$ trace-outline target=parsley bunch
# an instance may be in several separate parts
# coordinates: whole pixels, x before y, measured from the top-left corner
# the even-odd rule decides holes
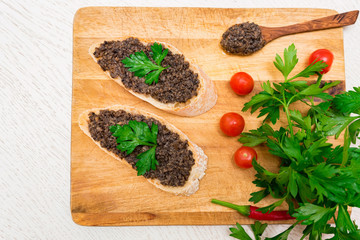
[[[163,49],[161,44],[155,42],[151,47],[150,57],[151,56],[153,60],[152,62],[148,57],[143,51],[132,54],[128,57],[122,60],[125,67],[127,67],[130,72],[134,72],[134,75],[140,77],[145,77],[145,84],[151,85],[153,82],[158,83],[160,73],[169,67],[162,67],[161,64],[162,61],[168,53],[168,49]]]
[[[262,86],[263,91],[253,96],[251,100],[244,105],[243,111],[250,110],[252,114],[259,109],[259,117],[264,117],[263,124],[257,129],[242,134],[239,141],[247,146],[254,146],[265,143],[271,154],[280,157],[281,161],[279,172],[269,172],[253,158],[253,166],[257,172],[254,184],[262,189],[251,194],[250,202],[257,203],[270,194],[276,201],[270,205],[257,209],[263,213],[272,211],[286,201],[289,207],[288,213],[298,220],[289,229],[270,239],[286,239],[292,229],[298,224],[306,225],[302,239],[309,235],[309,240],[322,239],[322,233],[334,234],[333,239],[360,239],[360,231],[356,225],[350,218],[348,211],[349,206],[360,207],[360,148],[350,146],[351,141],[355,144],[360,132],[360,87],[353,90],[333,97],[324,91],[339,84],[339,81],[329,82],[321,82],[322,75],[318,73],[327,65],[321,61],[311,64],[299,73],[289,77],[298,61],[294,44],[285,49],[283,59],[277,54],[274,64],[284,77],[284,82],[276,83],[265,82]],[[336,146],[328,142],[328,137],[333,136],[338,137],[344,133],[344,145]],[[271,125],[276,123],[283,112],[287,119],[287,125],[275,130]],[[293,81],[300,77],[307,77],[318,74],[318,78],[314,85],[302,80]],[[304,104],[308,110],[304,113],[290,107],[295,102]],[[236,237],[234,232],[242,232],[238,225],[238,230],[232,229],[232,236]],[[332,219],[336,222],[334,228],[327,222]],[[243,236],[241,239],[251,239]]]
[[[138,175],[143,175],[151,169],[155,170],[158,163],[155,156],[157,144],[158,126],[152,122],[151,130],[145,122],[139,122],[134,120],[130,120],[128,124],[122,126],[117,124],[117,125],[108,127],[110,130],[117,139],[117,148],[120,150],[129,154],[133,152],[137,146],[143,145],[152,147],[150,149],[137,155],[138,160],[136,164]]]

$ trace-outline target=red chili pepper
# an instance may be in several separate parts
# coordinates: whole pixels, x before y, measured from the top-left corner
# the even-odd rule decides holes
[[[231,203],[218,200],[212,198],[211,202],[216,204],[230,208],[236,210],[241,214],[250,218],[258,220],[284,220],[295,219],[289,215],[287,211],[273,211],[269,213],[264,213],[257,211],[258,207],[247,205],[236,205]]]
[[[282,220],[295,219],[289,215],[287,211],[273,211],[269,213],[264,213],[257,211],[258,207],[250,206],[250,213],[248,217],[253,219],[260,220]]]

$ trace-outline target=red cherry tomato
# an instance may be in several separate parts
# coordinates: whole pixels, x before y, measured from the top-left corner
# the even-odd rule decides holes
[[[238,72],[232,76],[230,81],[230,85],[234,92],[239,95],[246,95],[250,93],[253,90],[254,84],[253,78],[248,74],[244,72]]]
[[[328,66],[321,71],[320,74],[322,74],[327,73],[330,69],[333,62],[334,56],[329,50],[325,49],[318,49],[311,54],[309,60],[309,65],[315,62],[321,61],[321,60],[327,64]]]
[[[244,118],[240,115],[236,113],[232,112],[230,112],[223,115],[220,121],[220,127],[221,129],[226,135],[234,137],[234,136],[238,136],[243,131],[245,123]]]
[[[245,146],[241,146],[235,153],[234,158],[236,164],[241,168],[251,168],[252,166],[252,162],[253,158],[257,159],[257,154],[255,150],[253,148]]]

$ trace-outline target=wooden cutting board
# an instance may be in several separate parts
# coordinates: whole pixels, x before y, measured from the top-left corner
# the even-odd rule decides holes
[[[253,94],[260,91],[260,85],[264,80],[281,81],[282,76],[272,63],[276,53],[282,54],[284,48],[294,42],[298,50],[299,63],[294,72],[298,71],[306,66],[308,58],[312,51],[321,48],[328,48],[336,55],[331,71],[324,76],[324,80],[341,80],[342,84],[332,93],[345,89],[343,38],[342,29],[334,29],[283,37],[270,43],[260,51],[250,56],[245,57],[225,55],[219,47],[219,40],[222,34],[229,26],[246,21],[254,22],[263,26],[283,26],[335,14],[335,10],[319,9],[234,9],[186,8],[90,7],[78,10],[74,18],[73,41],[73,84],[71,150],[71,211],[74,222],[83,225],[168,225],[191,224],[248,224],[253,222],[230,209],[211,204],[210,199],[215,198],[239,204],[248,204],[249,194],[257,189],[252,183],[255,173],[254,169],[244,170],[237,168],[232,159],[234,151],[242,145],[236,139],[222,134],[219,128],[219,120],[223,114],[231,111],[240,113],[244,103],[250,100]],[[136,172],[125,163],[117,161],[97,147],[80,129],[78,125],[79,114],[86,109],[110,106],[120,104],[133,106],[150,111],[164,118],[184,132],[191,139],[203,149],[209,158],[205,177],[200,181],[200,190],[190,197],[178,196],[157,189],[143,178],[136,176]],[[216,106],[208,112],[200,116],[189,118],[172,115],[157,109],[151,105],[138,99],[108,78],[88,54],[89,46],[96,42],[120,38],[125,36],[133,36],[166,42],[172,44],[201,67],[215,83],[219,97]],[[244,97],[237,96],[230,88],[229,79],[237,71],[245,71],[255,79],[255,89],[251,95]],[[278,160],[270,155],[264,147],[256,147],[259,162],[268,169],[275,170],[278,166]],[[247,112],[242,114],[246,120],[245,131],[256,128],[260,125],[260,120]],[[258,204],[262,207],[274,201],[269,198]]]

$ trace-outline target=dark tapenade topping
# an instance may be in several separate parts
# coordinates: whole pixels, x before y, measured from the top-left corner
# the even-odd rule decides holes
[[[142,175],[147,178],[155,178],[160,180],[161,184],[171,186],[183,186],[186,182],[190,174],[191,169],[195,162],[192,151],[189,148],[188,142],[180,139],[179,135],[171,131],[164,125],[155,119],[146,117],[142,115],[131,114],[122,110],[115,111],[111,110],[101,110],[99,114],[91,113],[89,115],[89,130],[92,138],[96,141],[100,142],[101,147],[105,148],[110,151],[123,158],[135,169],[135,165],[138,160],[135,156],[151,148],[148,146],[139,146],[129,155],[117,149],[116,139],[109,130],[109,126],[117,124],[127,124],[131,120],[142,121],[146,123],[151,127],[151,124],[154,123],[158,125],[158,132],[156,154],[156,158],[159,163],[157,166],[156,170],[151,170]]]
[[[183,55],[171,53],[170,49],[168,53],[161,64],[164,67],[170,66],[170,67],[161,72],[158,84],[146,85],[144,78],[135,77],[133,73],[128,71],[121,61],[132,54],[136,52],[144,51],[147,56],[151,59],[150,54],[151,50],[150,48],[151,44],[145,45],[136,38],[129,38],[122,41],[106,41],[97,48],[95,49],[94,56],[98,59],[98,63],[104,71],[109,71],[112,78],[120,77],[122,82],[126,88],[130,89],[138,93],[149,95],[161,102],[166,103],[184,103],[198,94],[199,83],[198,74],[193,72],[189,67],[189,63],[185,60]]]
[[[264,47],[265,43],[260,28],[257,24],[253,23],[245,22],[246,23],[236,24],[232,26],[222,35],[222,39],[220,43],[224,50],[230,53],[242,55],[249,55],[259,50]]]

